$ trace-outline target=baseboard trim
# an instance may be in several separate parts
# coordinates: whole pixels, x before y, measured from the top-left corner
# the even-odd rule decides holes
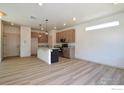
[[[108,66],[121,69],[124,69],[124,67],[115,66],[115,65],[106,64],[102,63],[89,60],[77,58],[74,59],[81,61],[90,62],[102,65]]]

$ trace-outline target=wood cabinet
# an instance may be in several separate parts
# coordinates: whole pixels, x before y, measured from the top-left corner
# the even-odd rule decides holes
[[[38,38],[38,43],[48,43],[48,35],[45,35],[47,34],[40,32],[42,33],[35,32],[31,32],[31,37],[34,38]]]
[[[62,49],[63,53],[63,57],[70,58],[74,58],[75,56],[75,48],[64,48]]]
[[[66,30],[61,32],[57,32],[56,35],[56,41],[57,43],[61,43],[61,39],[65,39],[65,42],[68,43],[74,43],[75,41],[75,30],[73,29],[68,29],[70,30]]]
[[[48,43],[48,35],[47,35],[44,33],[39,33],[38,39],[38,43]]]
[[[60,33],[58,33],[60,32],[56,33],[56,42],[60,42]]]
[[[33,38],[37,38],[38,36],[38,32],[31,32],[31,37]]]

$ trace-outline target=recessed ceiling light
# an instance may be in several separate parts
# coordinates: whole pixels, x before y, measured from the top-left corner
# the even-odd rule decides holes
[[[67,23],[62,24],[65,26],[66,24]]]
[[[42,3],[38,3],[39,6],[42,6],[44,4]]]
[[[56,29],[56,27],[53,28]]]
[[[73,17],[73,21],[76,21],[76,17]]]

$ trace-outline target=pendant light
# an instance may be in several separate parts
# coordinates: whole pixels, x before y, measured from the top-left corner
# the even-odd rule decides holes
[[[45,20],[46,24],[46,29],[45,34],[49,34],[48,33],[47,29],[48,31],[47,27],[48,19]]]

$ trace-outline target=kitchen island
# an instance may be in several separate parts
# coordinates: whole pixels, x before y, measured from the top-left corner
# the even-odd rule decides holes
[[[59,61],[59,48],[54,48],[42,47],[38,47],[37,52],[37,57],[41,60],[47,63],[48,64],[54,63]]]

